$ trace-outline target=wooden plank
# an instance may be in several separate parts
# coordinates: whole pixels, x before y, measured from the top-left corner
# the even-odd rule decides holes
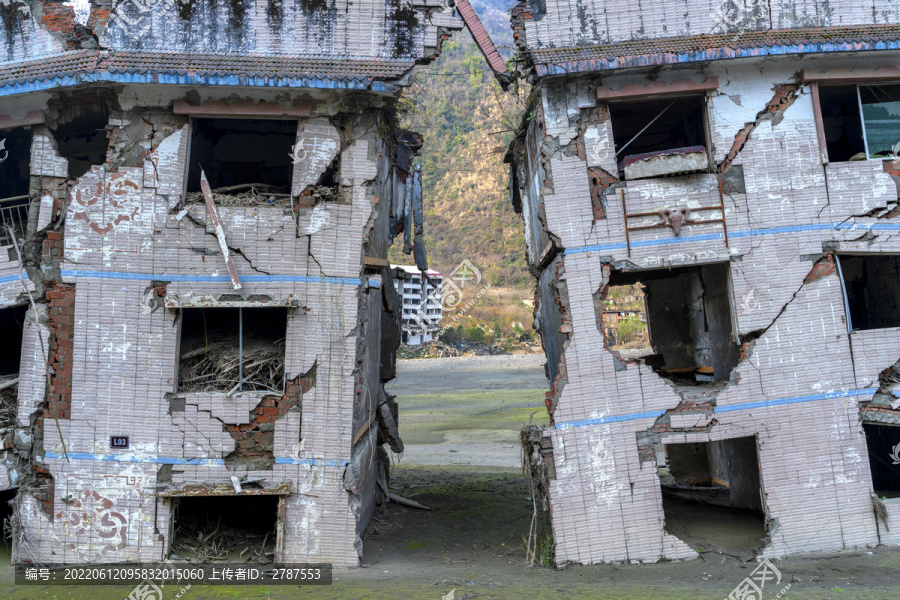
[[[597,88],[596,95],[598,100],[604,101],[639,98],[644,99],[658,98],[659,96],[673,94],[687,94],[705,92],[717,90],[719,86],[719,81],[717,77],[712,77],[702,82],[696,82],[686,79],[675,81],[671,83],[661,82],[650,82],[646,85],[636,84],[628,84],[617,90],[601,86]]]
[[[813,81],[810,86],[817,132],[817,136],[820,149],[820,159],[823,164],[828,164],[827,144],[824,127],[824,121],[821,109],[819,89],[819,85],[817,81]]]
[[[852,70],[845,68],[838,68],[828,69],[823,72],[807,68],[802,70],[801,80],[803,83],[820,82],[834,83],[851,82],[892,82],[900,80],[900,67],[894,66],[883,66],[878,68],[866,67],[857,67]]]
[[[201,189],[204,195],[209,217],[214,227],[221,251],[225,258],[227,269],[233,285],[233,289],[238,290],[243,289],[227,244],[224,231],[219,218],[209,183],[202,168],[201,169]]]
[[[352,445],[355,445],[368,430],[376,418],[377,412],[373,412],[372,416],[370,418],[360,429],[355,435],[353,440]]]
[[[195,106],[181,100],[174,100],[173,105],[173,113],[178,114],[196,116],[206,116],[213,117],[217,116],[238,117],[273,118],[300,118],[309,117],[311,113],[311,105],[303,104],[286,108],[276,102],[260,102],[256,104],[248,101],[229,102],[213,101],[203,102]]]
[[[364,258],[364,266],[386,267],[390,266],[389,260],[385,259],[378,258],[366,256]]]

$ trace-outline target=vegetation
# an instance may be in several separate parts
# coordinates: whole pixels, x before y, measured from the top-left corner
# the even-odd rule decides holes
[[[482,279],[470,292],[466,286],[461,307],[474,298],[480,289],[491,286],[462,316],[456,311],[445,312],[444,324],[447,329],[447,339],[465,339],[492,343],[533,337],[531,307],[527,302],[533,295],[531,278],[525,263],[524,227],[520,216],[513,212],[508,199],[508,165],[504,164],[503,157],[523,113],[525,92],[520,89],[517,94],[502,91],[470,35],[464,30],[445,43],[440,58],[430,65],[418,69],[415,82],[406,92],[401,103],[403,127],[423,133],[425,143],[418,159],[424,169],[423,188],[425,203],[425,239],[430,267],[448,276],[463,260],[468,260],[479,269]],[[472,2],[494,41],[507,58],[512,54],[512,40],[507,11],[513,4],[504,0],[491,0],[491,7],[486,1]],[[409,265],[412,261],[395,242],[389,257],[392,262]]]

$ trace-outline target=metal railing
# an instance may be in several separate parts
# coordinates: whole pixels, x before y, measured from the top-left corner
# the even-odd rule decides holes
[[[10,237],[9,231],[10,227],[17,239],[21,241],[25,238],[28,219],[29,203],[29,195],[22,195],[13,197],[0,199],[0,246],[5,246],[12,245],[13,241]]]

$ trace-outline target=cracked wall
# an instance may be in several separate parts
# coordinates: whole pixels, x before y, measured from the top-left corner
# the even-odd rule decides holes
[[[623,3],[610,0],[563,0],[547,4],[545,14],[537,14],[533,0],[522,0],[518,6],[522,30],[531,48],[582,46],[632,40],[703,35],[713,33],[734,33],[775,29],[809,28],[861,24],[890,24],[900,22],[900,10],[891,0],[860,0],[853,2],[837,2],[833,0],[796,0],[789,2],[770,0],[724,3],[720,0],[679,0],[663,3],[653,0],[638,0],[632,3]]]
[[[387,59],[398,58],[435,58],[439,52],[441,42],[461,26],[461,21],[445,10],[440,0],[415,0],[411,3],[284,0],[257,2],[247,0],[218,4],[213,0],[191,0],[183,3],[154,0],[139,3],[92,0],[88,15],[76,15],[73,6],[47,0],[25,1],[13,0],[0,7],[0,54],[7,60],[30,59],[66,51],[105,49],[113,51],[170,52],[189,54],[208,54],[225,53],[264,56],[295,56],[322,55]]]
[[[897,200],[893,160],[822,164],[810,85],[801,81],[798,59],[787,57],[761,65],[743,61],[714,62],[702,66],[623,72],[539,80],[534,108],[509,153],[525,223],[529,263],[538,281],[536,314],[554,387],[547,398],[553,421],[548,431],[555,471],[548,481],[557,561],[588,563],[691,558],[696,552],[666,530],[653,444],[707,442],[754,437],[758,445],[768,542],[761,555],[769,557],[897,543],[887,527],[897,508],[888,505],[889,523],[876,519],[862,420],[895,418],[895,398],[879,389],[879,375],[896,362],[897,327],[848,332],[841,283],[835,267],[835,253],[900,253],[892,216]],[[661,377],[641,360],[625,361],[609,350],[597,325],[596,306],[614,271],[639,279],[644,271],[714,263],[727,264],[734,340],[740,347],[740,360],[726,380],[687,389]],[[705,173],[628,181],[619,180],[610,120],[595,90],[620,90],[627,86],[667,85],[688,79],[698,84],[718,77],[717,89],[705,95],[713,168]],[[849,59],[805,58],[821,69],[890,64],[889,56]],[[668,226],[624,230],[657,224],[660,210],[692,209],[679,234]],[[635,26],[623,19],[610,37]],[[557,27],[547,14],[534,27]]]
[[[16,559],[47,563],[148,562],[167,558],[176,498],[230,488],[233,476],[284,496],[276,561],[320,561],[355,567],[362,549],[361,536],[383,494],[385,443],[402,452],[396,429],[396,406],[383,392],[396,346],[382,343],[381,331],[398,325],[389,315],[399,309],[384,290],[394,290],[385,252],[404,223],[403,193],[413,154],[402,142],[408,135],[397,128],[390,99],[262,92],[238,98],[232,90],[225,104],[236,115],[256,101],[276,105],[288,115],[297,104],[308,106],[308,117],[296,118],[298,152],[290,197],[283,202],[218,205],[216,210],[241,288],[235,289],[207,206],[184,201],[191,123],[189,116],[172,113],[171,102],[180,94],[198,106],[224,101],[220,90],[149,90],[127,87],[102,89],[109,105],[107,161],[71,178],[66,158],[51,134],[59,99],[50,97],[41,122],[31,126],[31,208],[27,236],[21,240],[22,265],[11,249],[2,253],[0,296],[5,306],[30,302],[24,289],[31,291],[38,311],[29,310],[24,327],[17,427],[4,436],[8,486],[18,486]],[[182,307],[287,306],[284,392],[178,392],[177,374]],[[338,159],[343,200],[335,203],[302,194]],[[110,436],[130,436],[128,450],[111,449]]]

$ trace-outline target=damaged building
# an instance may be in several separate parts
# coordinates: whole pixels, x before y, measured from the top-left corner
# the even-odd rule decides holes
[[[558,563],[644,562],[690,558],[709,546],[687,544],[673,525],[681,517],[670,509],[685,497],[706,504],[694,517],[696,527],[726,509],[746,516],[758,531],[752,553],[763,558],[900,543],[900,312],[900,207],[900,7],[885,0],[846,2],[721,2],[717,0],[609,2],[522,0],[512,11],[512,26],[533,91],[527,114],[509,151],[511,203],[524,218],[528,261],[537,281],[535,318],[548,360],[550,426],[529,440],[536,489],[546,489]],[[608,339],[602,323],[605,299],[619,287],[640,292],[649,331],[647,347],[625,351]]]
[[[438,0],[172,2],[11,0],[0,5],[0,241],[2,456],[0,487],[16,494],[12,523],[14,561],[46,564],[152,562],[172,557],[229,558],[228,540],[240,539],[241,560],[358,564],[362,533],[388,489],[387,448],[400,453],[396,404],[382,387],[393,376],[402,305],[392,281],[386,250],[398,234],[423,270],[421,177],[412,160],[423,139],[398,127],[395,101],[418,63],[427,63],[463,21]]]

